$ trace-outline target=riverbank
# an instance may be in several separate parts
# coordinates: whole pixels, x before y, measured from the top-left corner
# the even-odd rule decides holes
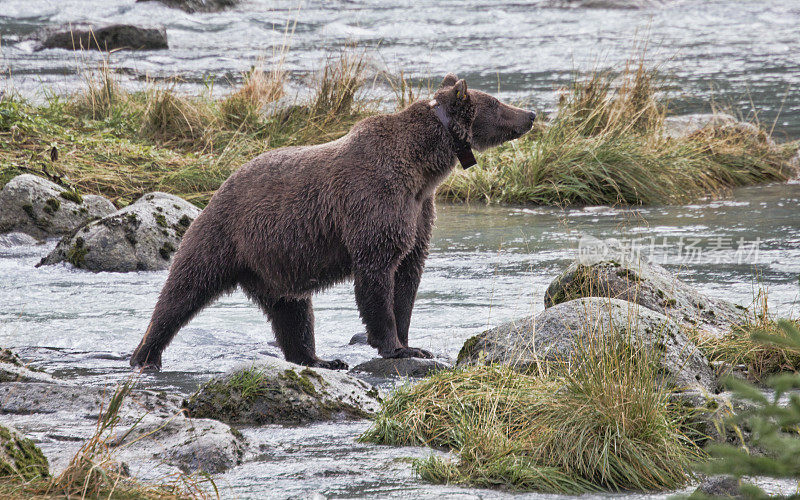
[[[87,75],[84,89],[68,97],[51,96],[40,106],[7,94],[0,102],[0,186],[21,172],[38,174],[81,193],[105,195],[118,206],[125,206],[147,192],[159,190],[175,194],[202,207],[233,170],[265,150],[284,146],[322,143],[343,136],[356,121],[379,111],[377,103],[362,90],[368,76],[363,54],[347,51],[330,59],[314,81],[312,92],[302,100],[285,94],[285,74],[280,65],[270,68],[256,66],[244,76],[242,84],[220,99],[212,99],[209,94],[186,96],[169,83],[153,84],[145,91],[125,92],[108,64]],[[598,74],[588,80],[578,79],[563,96],[557,114],[522,139],[478,155],[479,165],[467,171],[456,169],[438,191],[442,200],[546,205],[667,204],[720,196],[733,187],[789,179],[797,170],[789,163],[798,146],[797,142],[776,145],[762,124],[718,121],[670,136],[664,126],[669,107],[658,99],[660,79],[641,62],[617,76]],[[396,93],[392,105],[400,109],[409,102],[407,81],[392,78]],[[423,97],[412,90],[411,99]]]

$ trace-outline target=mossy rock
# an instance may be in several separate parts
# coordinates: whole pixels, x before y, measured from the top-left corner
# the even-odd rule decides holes
[[[303,367],[279,360],[272,360],[265,363],[237,369],[223,376],[215,378],[204,384],[184,405],[193,418],[211,418],[234,424],[300,424],[317,421],[366,418],[377,410],[380,400],[376,390],[364,381],[330,370]]]
[[[707,296],[677,278],[674,274],[621,246],[613,240],[603,241],[587,238],[581,242],[577,258],[549,286],[545,293],[544,302],[546,308],[583,297],[604,297],[629,301],[666,315],[690,327],[697,328],[719,335],[728,333],[732,327],[744,321],[743,308],[727,301]]]
[[[57,381],[53,377],[38,369],[28,368],[14,352],[6,348],[0,348],[0,383],[9,382],[43,382],[52,383]]]
[[[27,481],[49,477],[49,465],[45,456],[32,440],[26,438],[14,428],[0,425],[0,477],[14,477]]]
[[[687,336],[684,328],[676,321],[664,315],[631,302],[615,299],[588,297],[561,303],[546,309],[536,316],[521,318],[484,332],[466,341],[458,357],[458,365],[492,364],[497,363],[510,365],[521,371],[534,370],[546,363],[576,363],[575,354],[579,345],[588,338],[609,337],[621,332],[630,344],[654,349],[660,354],[657,360],[659,368],[667,385],[683,390],[696,389],[712,393],[717,389],[716,377],[707,359]]]
[[[9,232],[22,232],[39,239],[68,234],[88,221],[111,213],[116,209],[108,199],[94,195],[81,196],[77,192],[66,189],[46,179],[29,174],[24,174],[11,179],[0,192],[0,233]]]
[[[168,268],[184,234],[191,223],[200,213],[199,209],[190,203],[171,194],[154,192],[144,196],[134,203],[107,216],[90,222],[63,238],[52,252],[41,261],[39,265],[46,265],[67,262],[78,268],[94,271],[126,272],[130,271],[163,270]]]

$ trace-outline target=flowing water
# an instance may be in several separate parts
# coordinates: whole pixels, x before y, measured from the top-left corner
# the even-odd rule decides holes
[[[0,62],[9,86],[34,97],[47,88],[66,93],[81,83],[80,69],[95,64],[98,54],[69,55],[57,50],[34,51],[27,38],[38,26],[82,21],[166,24],[171,47],[168,51],[114,53],[111,66],[122,69],[131,86],[151,77],[184,76],[187,91],[214,79],[220,86],[283,43],[285,23],[297,21],[285,63],[298,87],[330,50],[354,40],[367,49],[376,66],[422,78],[454,71],[475,86],[546,108],[554,106],[553,90],[569,81],[573,69],[616,67],[630,54],[637,29],[672,80],[673,106],[686,111],[706,111],[712,96],[745,114],[757,109],[763,121],[775,122],[778,139],[800,137],[800,93],[788,91],[800,83],[800,5],[795,1],[741,2],[730,0],[692,0],[641,10],[571,9],[548,8],[545,1],[517,2],[405,1],[320,2],[252,0],[233,10],[215,14],[188,14],[153,3],[127,0],[0,0]],[[412,320],[411,343],[452,360],[466,338],[491,326],[542,310],[544,289],[573,256],[580,235],[619,239],[652,248],[654,259],[706,293],[749,306],[759,288],[767,288],[773,313],[796,316],[800,267],[800,183],[742,188],[723,200],[681,206],[622,209],[595,207],[574,209],[440,205],[438,223]],[[115,274],[77,271],[62,265],[36,269],[33,265],[55,245],[51,241],[41,246],[0,246],[0,345],[12,347],[32,364],[62,377],[98,385],[118,383],[130,374],[126,358],[142,336],[166,272]],[[261,455],[217,479],[225,495],[249,498],[324,495],[332,497],[408,497],[493,498],[507,494],[428,485],[414,477],[404,457],[426,457],[430,450],[362,445],[353,440],[369,424],[357,421],[290,428],[267,426],[244,431]],[[143,377],[142,385],[186,395],[210,376],[245,362],[278,354],[266,320],[238,291],[212,305],[182,330],[164,355],[164,372]],[[368,346],[348,346],[349,337],[362,330],[349,283],[315,297],[318,353],[324,357],[345,359],[351,366],[376,355]],[[45,451],[58,451],[59,442],[44,442]]]
[[[466,338],[493,325],[543,310],[543,291],[574,254],[580,235],[635,241],[644,248],[653,245],[651,257],[706,293],[749,306],[759,286],[769,290],[769,305],[775,314],[796,316],[800,267],[800,221],[797,216],[800,183],[743,188],[727,199],[682,206],[642,208],[638,210],[591,207],[580,209],[440,206],[438,222],[412,321],[411,342],[444,358],[454,358]],[[149,272],[118,274],[77,271],[65,265],[33,268],[54,243],[44,245],[7,247],[0,250],[0,345],[10,346],[35,365],[65,378],[93,384],[118,383],[130,374],[126,357],[139,341],[167,273]],[[262,427],[244,431],[262,455],[224,475],[219,482],[228,494],[245,497],[265,495],[306,497],[316,491],[332,497],[415,495],[435,497],[447,493],[467,497],[478,492],[421,484],[402,457],[424,457],[430,450],[359,445],[353,439],[367,427],[367,422],[312,425],[300,428]],[[211,375],[250,361],[279,354],[263,316],[239,291],[206,309],[179,333],[164,355],[164,372],[143,377],[143,386],[186,395]],[[349,336],[362,330],[350,284],[339,285],[315,298],[318,352],[321,356],[342,358],[352,366],[376,355],[368,346],[348,346]]]
[[[236,9],[214,14],[189,14],[152,2],[125,0],[1,0],[0,5],[0,70],[7,75],[8,85],[27,95],[41,93],[42,88],[64,92],[76,89],[86,68],[96,67],[99,53],[69,54],[62,50],[35,51],[29,36],[41,26],[85,22],[102,23],[159,24],[167,27],[169,51],[117,52],[111,56],[111,67],[121,69],[133,85],[147,77],[160,78],[181,75],[189,88],[213,81],[223,87],[262,57],[270,59],[278,48],[286,44],[286,25],[293,26],[286,66],[298,84],[307,73],[320,68],[327,53],[353,42],[364,48],[376,67],[413,77],[438,79],[451,70],[466,78],[470,85],[546,109],[554,106],[554,90],[569,82],[575,70],[618,68],[632,53],[635,40],[648,42],[650,60],[660,63],[664,74],[670,77],[674,111],[708,111],[712,99],[745,115],[757,111],[762,122],[775,123],[778,136],[800,137],[800,27],[800,4],[795,0],[771,0],[747,2],[736,0],[685,0],[645,9],[596,9],[548,7],[567,0],[492,1],[460,0],[368,0],[354,1],[246,0]]]

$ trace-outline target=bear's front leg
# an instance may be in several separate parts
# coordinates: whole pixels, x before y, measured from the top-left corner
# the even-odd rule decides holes
[[[394,313],[394,275],[395,271],[392,265],[392,268],[364,269],[355,270],[355,291],[356,301],[363,321],[366,327],[368,342],[373,347],[377,348],[380,355],[385,358],[404,358],[409,357],[432,358],[432,353],[421,349],[403,346],[398,338],[397,329]]]

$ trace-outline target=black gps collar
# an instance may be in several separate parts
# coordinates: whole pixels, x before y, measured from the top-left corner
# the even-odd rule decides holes
[[[451,119],[441,105],[435,99],[428,102],[436,116],[450,134],[453,139],[455,147],[455,151],[462,168],[466,169],[477,164],[472,148],[469,142],[457,136],[450,127]]]

